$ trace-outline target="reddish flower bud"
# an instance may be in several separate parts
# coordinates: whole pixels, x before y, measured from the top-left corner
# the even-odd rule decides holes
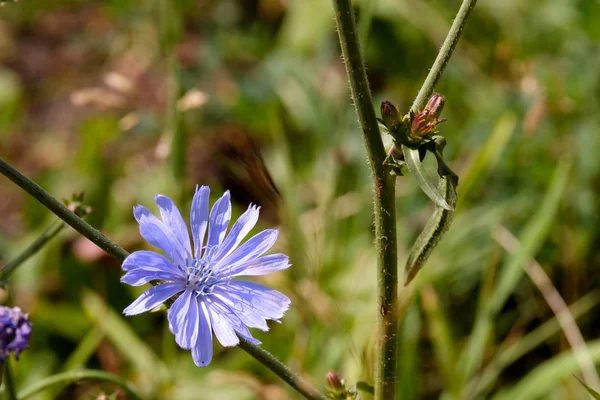
[[[330,392],[336,395],[343,395],[346,391],[344,383],[339,377],[335,371],[330,371],[325,375],[326,386]]]
[[[436,118],[440,115],[443,109],[445,102],[445,98],[440,95],[436,93],[429,99],[426,105],[424,110],[426,110],[430,113],[434,114]]]
[[[437,125],[447,120],[438,118],[442,111],[445,101],[443,97],[438,94],[434,94],[429,100],[423,110],[415,116],[412,122],[411,127],[410,137],[412,140],[420,142],[421,140],[435,131]]]

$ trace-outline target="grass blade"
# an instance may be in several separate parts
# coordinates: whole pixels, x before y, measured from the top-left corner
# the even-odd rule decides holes
[[[558,166],[555,171],[549,188],[545,195],[541,205],[536,212],[527,223],[519,236],[519,241],[521,244],[519,250],[509,257],[501,270],[498,286],[492,299],[491,309],[493,313],[498,312],[502,307],[519,282],[524,273],[522,265],[526,263],[530,258],[534,258],[539,249],[546,239],[550,231],[551,226],[558,214],[559,206],[566,190],[571,166],[571,161],[563,160]]]

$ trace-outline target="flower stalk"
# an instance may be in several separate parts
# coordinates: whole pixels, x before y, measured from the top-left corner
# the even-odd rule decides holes
[[[4,389],[7,400],[16,400],[18,399],[14,382],[12,370],[10,363],[10,360],[6,360],[1,364],[3,364],[4,374]]]
[[[463,1],[447,35],[431,68],[411,107],[411,112],[417,114],[425,105],[429,96],[433,93],[435,86],[441,77],[448,63],[459,40],[470,13],[475,7],[477,0],[463,0]],[[413,173],[423,173],[424,170],[418,156],[418,150],[412,149],[402,144],[401,148],[406,160],[408,169]],[[428,180],[419,180],[418,183],[422,190],[439,206],[448,210],[446,202],[440,201],[441,195]],[[391,152],[397,152],[397,149],[392,148]]]
[[[62,220],[57,220],[52,223],[39,237],[14,259],[7,263],[0,271],[0,279],[5,280],[23,263],[38,252],[43,246],[60,232],[64,228],[65,224]]]
[[[398,322],[397,307],[397,297],[398,275],[395,206],[395,176],[391,174],[389,165],[385,164],[386,154],[382,141],[373,105],[355,22],[350,0],[333,0],[337,29],[353,100],[363,135],[363,141],[368,155],[369,163],[374,179],[374,204],[376,243],[378,258],[378,282],[377,297],[378,301],[377,342],[375,373],[375,400],[396,399],[396,363]]]
[[[450,59],[463,31],[470,13],[475,7],[477,0],[463,0],[460,8],[443,43],[437,56],[430,70],[411,107],[411,110],[416,113],[424,107],[427,100],[434,90],[435,86],[441,77]]]
[[[130,254],[70,210],[55,198],[0,157],[0,172],[28,193],[65,222],[71,226],[85,237],[122,262]],[[326,396],[322,394],[315,388],[294,373],[286,366],[265,350],[248,342],[244,343],[243,338],[240,338],[240,347],[279,376],[287,383],[302,394],[306,398],[310,400],[327,400]],[[288,371],[284,375],[283,371]]]

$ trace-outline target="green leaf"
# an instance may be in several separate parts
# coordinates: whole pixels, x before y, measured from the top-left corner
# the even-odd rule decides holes
[[[438,191],[444,194],[442,199],[450,208],[437,207],[414,244],[407,260],[405,270],[405,285],[409,284],[423,267],[436,246],[450,227],[454,214],[453,207],[456,205],[457,199],[456,187],[458,183],[458,177],[454,175],[449,175],[439,178]]]
[[[415,149],[411,149],[403,145],[402,148],[404,154],[407,167],[410,172],[414,177],[421,190],[438,206],[449,211],[454,210],[447,202],[439,191],[429,179],[427,174],[420,160],[419,151]]]
[[[374,386],[368,383],[363,381],[359,381],[356,385],[357,390],[368,393],[372,395],[374,395]]]

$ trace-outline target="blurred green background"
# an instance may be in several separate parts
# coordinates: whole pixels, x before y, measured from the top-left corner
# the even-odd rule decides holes
[[[282,231],[275,250],[289,254],[294,267],[261,280],[292,298],[292,310],[268,333],[253,331],[265,348],[322,388],[326,371],[335,370],[349,382],[372,381],[376,297],[370,177],[340,55],[331,4],[323,0],[106,0],[24,0],[0,7],[0,155],[60,199],[82,190],[94,211],[86,220],[130,251],[145,247],[131,212],[136,203],[151,207],[156,192],[173,197],[187,215],[195,184],[210,184],[213,196],[231,189],[236,217],[252,202],[263,206],[258,229],[276,226]],[[556,317],[523,268],[531,256],[537,260],[568,306],[589,346],[581,353],[600,363],[599,273],[600,141],[600,8],[596,0],[480,0],[437,90],[447,98],[440,132],[447,138],[446,159],[460,177],[459,206],[453,226],[417,279],[401,295],[403,318],[399,335],[399,399],[584,399],[588,396],[573,376],[583,376]],[[207,369],[196,369],[189,353],[178,349],[161,312],[124,319],[120,312],[144,289],[121,285],[119,263],[68,228],[12,276],[2,299],[29,312],[35,328],[30,347],[15,367],[19,389],[56,372],[83,367],[107,370],[133,381],[149,399],[296,399],[300,397],[241,349],[215,346],[215,359]],[[376,108],[388,99],[408,111],[460,4],[457,0],[364,0],[354,2]],[[0,179],[0,264],[5,264],[23,249],[56,218],[6,179]],[[409,175],[396,180],[400,264],[434,208]],[[124,398],[113,386],[86,382],[38,394],[37,399],[77,399]],[[509,230],[520,240],[511,254]],[[425,161],[434,178],[434,158]]]

